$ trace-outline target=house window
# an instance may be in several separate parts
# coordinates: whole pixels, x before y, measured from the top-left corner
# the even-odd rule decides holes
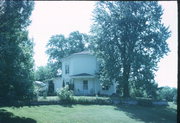
[[[83,80],[83,90],[88,90],[88,80]]]
[[[109,90],[109,86],[102,86],[102,90]]]
[[[66,85],[69,85],[69,82],[66,82]]]
[[[69,74],[69,65],[65,65],[65,74]]]

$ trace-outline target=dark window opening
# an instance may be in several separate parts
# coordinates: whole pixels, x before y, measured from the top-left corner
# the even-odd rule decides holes
[[[109,86],[102,86],[102,90],[109,90]]]
[[[83,90],[88,90],[88,80],[83,80]]]
[[[53,81],[49,81],[48,84],[49,88],[48,86],[48,96],[54,96],[55,95],[54,86],[54,85]]]
[[[65,65],[65,74],[69,74],[69,65]]]
[[[69,85],[69,82],[66,82],[66,85]]]

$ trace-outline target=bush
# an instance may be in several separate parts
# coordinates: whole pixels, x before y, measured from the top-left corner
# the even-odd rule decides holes
[[[79,104],[92,104],[93,102],[93,100],[91,99],[86,98],[82,97],[83,98],[74,99],[74,103]]]
[[[153,99],[147,98],[141,98],[139,99],[138,100],[138,104],[142,106],[152,106],[153,105],[152,100]]]
[[[172,102],[170,101],[174,101],[174,96],[177,96],[177,88],[172,88],[167,86],[165,87],[160,87],[158,91],[158,99],[162,100],[163,99],[167,99],[165,100]]]
[[[47,92],[45,90],[43,93],[43,98],[46,99],[47,97]]]
[[[69,86],[66,86],[60,90],[57,94],[59,98],[62,102],[68,103],[72,102],[73,98],[73,93],[70,89],[69,91]]]
[[[107,105],[112,104],[112,100],[108,99],[106,99],[95,97],[97,98],[91,97],[82,97],[78,98],[75,98],[73,101],[74,103],[79,104],[94,104],[105,105],[103,104]]]

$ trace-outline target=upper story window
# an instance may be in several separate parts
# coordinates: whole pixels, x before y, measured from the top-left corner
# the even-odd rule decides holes
[[[65,74],[69,74],[69,65],[65,65]]]

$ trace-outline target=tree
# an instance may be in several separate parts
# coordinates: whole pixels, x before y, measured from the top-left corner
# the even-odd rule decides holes
[[[85,45],[88,41],[88,35],[86,34],[81,33],[78,31],[74,31],[73,33],[72,31],[66,39],[65,36],[61,34],[59,35],[55,35],[51,37],[47,45],[47,49],[48,48],[46,52],[49,56],[49,61],[48,65],[51,66],[52,70],[54,76],[57,76],[58,72],[58,70],[61,70],[61,59],[65,57],[70,55],[70,54],[82,51],[86,49]]]
[[[44,81],[50,79],[52,79],[53,75],[51,72],[51,70],[50,66],[40,66],[40,68],[39,66],[35,72],[35,80],[40,81]]]
[[[20,101],[27,101],[32,99],[33,94],[33,90],[32,83],[34,79],[33,78],[33,42],[29,39],[28,38],[28,32],[26,28],[30,23],[29,17],[30,17],[32,9],[33,9],[34,2],[32,1],[18,1],[10,0],[8,1],[0,1],[0,43],[0,81],[0,98],[1,102],[0,103],[8,104],[9,103],[13,104],[12,103]]]
[[[166,86],[164,87],[160,87],[159,90],[159,95],[160,99],[166,99],[168,101],[173,101],[173,99],[177,97],[177,88],[173,88]]]
[[[157,64],[162,57],[169,51],[167,42],[166,41],[170,36],[170,32],[164,25],[161,21],[161,17],[163,13],[161,6],[159,5],[157,1],[148,2],[142,1],[100,1],[102,2],[97,2],[93,17],[94,21],[91,30],[93,38],[93,49],[95,53],[101,62],[100,79],[103,83],[108,84],[112,84],[112,81],[118,82],[118,90],[122,91],[124,97],[130,97],[130,88],[138,90],[142,90],[141,92],[145,91],[147,96],[156,96],[157,85],[154,80],[154,73],[157,69]]]

